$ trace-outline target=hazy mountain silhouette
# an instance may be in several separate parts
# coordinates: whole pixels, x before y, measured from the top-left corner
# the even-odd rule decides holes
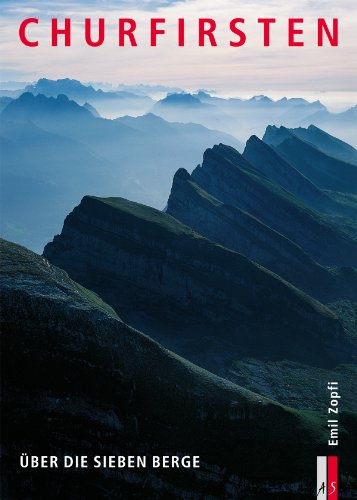
[[[153,115],[115,120],[96,118],[88,107],[83,107],[63,96],[52,98],[26,93],[6,107],[1,116],[1,137],[3,141],[3,177],[4,193],[2,205],[6,218],[2,234],[8,238],[41,252],[44,244],[60,229],[64,217],[87,192],[100,196],[115,195],[129,196],[133,199],[161,208],[165,206],[170,190],[173,175],[180,166],[196,164],[200,161],[202,150],[222,140],[240,147],[239,141],[221,132],[209,130],[199,125],[169,123]]]
[[[155,104],[152,108],[153,112],[170,121],[197,122],[209,127],[217,128],[225,131],[244,141],[253,134],[262,135],[267,125],[274,124],[289,126],[298,126],[306,117],[327,109],[319,101],[309,102],[303,99],[294,98],[290,99],[285,98],[275,101],[267,96],[262,95],[253,97],[249,99],[231,98],[225,98],[214,96],[205,91],[200,91],[195,94],[179,93],[169,95]]]
[[[347,124],[351,125],[356,128],[357,124],[357,105],[343,112],[337,113],[332,113],[325,109],[317,112],[309,117],[306,118],[306,122],[310,122],[317,123],[322,127],[332,125],[337,126],[339,125],[344,126]]]
[[[201,90],[193,94],[177,89],[163,86],[129,85],[120,84],[117,87],[103,83],[84,84],[77,80],[67,78],[56,80],[41,78],[37,82],[27,85],[25,89],[0,90],[0,95],[15,98],[19,97],[24,91],[54,97],[63,93],[83,106],[87,102],[96,108],[102,117],[113,118],[125,115],[141,115],[151,111],[169,121],[188,123],[193,122],[234,135],[238,140],[245,141],[253,134],[262,136],[267,125],[272,124],[279,126],[295,127],[313,124],[318,126],[356,146],[355,139],[357,129],[355,107],[343,113],[330,113],[320,101],[311,102],[301,98],[282,98],[276,101],[265,95],[254,96],[248,99],[236,98],[224,98],[211,95],[210,91]],[[169,92],[165,98],[155,101],[164,92]]]
[[[233,133],[238,137],[235,133],[233,118],[222,109],[214,104],[202,102],[198,97],[188,93],[176,93],[169,94],[163,99],[158,101],[151,109],[153,113],[171,122],[198,123],[210,128],[214,128],[221,129],[226,132]]]
[[[2,98],[4,97],[14,99],[18,98],[21,94],[25,92],[25,89],[8,90],[4,89],[0,89],[0,97]]]
[[[53,133],[47,132],[31,122],[22,123],[6,122],[2,120],[0,126],[0,134],[2,142],[2,184],[3,188],[1,204],[3,219],[1,232],[4,237],[20,242],[39,251],[55,231],[60,229],[66,212],[74,205],[83,191],[107,192],[109,185],[113,180],[113,168],[108,162],[96,155],[78,141]]]
[[[85,103],[84,103],[83,107],[91,112],[93,116],[97,118],[101,117],[99,113],[92,105],[87,102]]]
[[[161,100],[156,103],[154,109],[163,109],[177,106],[178,108],[201,109],[210,109],[212,106],[201,102],[201,100],[191,94],[187,93],[171,93],[173,94],[168,94],[165,98]]]
[[[45,78],[41,78],[34,84],[26,86],[25,91],[30,92],[35,95],[42,94],[48,97],[57,97],[63,93],[80,104],[87,102],[94,106],[103,115],[114,117],[125,114],[130,110],[132,113],[141,114],[149,110],[154,101],[148,96],[125,91],[117,91],[105,92],[100,89],[96,90],[90,85],[83,85],[80,81],[67,78],[56,80],[50,80]]]
[[[123,84],[121,83],[116,86],[114,90],[125,91],[141,95],[145,95],[153,97],[167,93],[173,93],[184,92],[180,87],[175,87],[163,85],[157,85],[135,84]]]
[[[336,135],[356,147],[357,147],[357,106],[354,106],[343,112],[339,113],[332,113],[327,110],[317,112],[303,120],[299,125],[306,126],[312,124],[325,130],[331,134]]]
[[[0,97],[0,111],[1,113],[9,103],[12,102],[13,99],[10,97]]]
[[[25,92],[17,99],[12,101],[3,111],[1,116],[4,120],[18,122],[32,121],[41,125],[45,125],[49,122],[52,122],[54,127],[60,127],[63,121],[69,120],[74,122],[73,126],[80,124],[84,120],[92,117],[92,113],[85,108],[79,105],[74,101],[69,99],[66,95],[62,94],[55,98],[51,97],[46,97],[41,94],[35,96],[29,92]]]
[[[311,125],[307,128],[300,127],[291,130],[295,135],[301,139],[314,145],[328,155],[332,156],[348,163],[351,163],[357,165],[357,150],[345,142],[333,136],[313,125]]]

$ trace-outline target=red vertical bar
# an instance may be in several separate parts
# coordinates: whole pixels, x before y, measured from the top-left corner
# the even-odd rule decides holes
[[[338,457],[336,456],[329,456],[328,459],[328,480],[327,478],[328,486],[328,496],[329,500],[338,500]]]

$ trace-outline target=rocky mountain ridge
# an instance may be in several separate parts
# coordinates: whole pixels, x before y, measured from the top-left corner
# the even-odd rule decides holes
[[[101,199],[86,196],[66,219],[62,233],[46,246],[44,254],[51,262],[67,271],[72,278],[95,291],[118,312],[125,321],[157,339],[187,358],[220,374],[225,372],[225,364],[235,357],[254,355],[264,359],[280,359],[285,357],[324,364],[338,359],[347,361],[349,357],[344,330],[334,315],[320,303],[303,293],[272,273],[241,256],[198,235],[172,217],[159,211],[118,198]]]

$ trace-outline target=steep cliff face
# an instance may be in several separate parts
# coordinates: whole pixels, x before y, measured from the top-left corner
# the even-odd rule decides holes
[[[300,288],[322,299],[336,296],[337,288],[339,297],[341,290],[340,283],[325,269],[316,263],[297,245],[290,240],[261,222],[246,212],[236,207],[223,203],[205,191],[196,184],[186,170],[180,169],[174,176],[173,183],[167,206],[166,212],[209,239],[235,251],[264,266],[278,274]]]
[[[86,196],[66,219],[62,233],[46,246],[44,254],[51,262],[66,270],[71,277],[96,292],[119,312],[124,320],[161,340],[166,345],[188,358],[221,374],[225,369],[225,364],[236,357],[254,355],[264,359],[302,359],[306,362],[326,363],[349,358],[347,353],[344,332],[337,318],[326,308],[275,275],[245,258],[198,235],[172,217],[156,210],[118,198],[100,199]]]
[[[263,137],[263,141],[269,145],[276,147],[284,141],[284,140],[293,136],[293,131],[283,126],[279,127],[272,125],[268,125],[266,129]]]
[[[214,499],[242,496],[248,492],[266,497],[282,490],[292,497],[311,493],[309,485],[317,454],[325,452],[324,419],[317,414],[309,414],[284,407],[221,379],[185,361],[122,322],[113,310],[93,293],[71,280],[65,272],[53,266],[45,259],[21,247],[1,240],[1,336],[4,377],[2,383],[3,457],[2,472],[4,498],[103,498],[103,492],[111,491],[111,498],[139,497],[144,498],[202,498],[203,493]],[[156,469],[92,469],[18,469],[19,457],[22,452],[59,456],[60,463],[64,455],[87,455],[91,464],[94,455],[146,455],[149,463],[151,455],[201,455],[201,468],[184,470]],[[342,444],[346,472],[351,469],[354,441],[346,441]],[[351,415],[341,418],[341,430],[348,432],[356,421]],[[103,252],[109,249],[97,239],[97,249]],[[87,253],[95,242],[87,235]],[[118,289],[117,293],[126,294],[127,288]]]
[[[301,139],[312,144],[326,154],[339,159],[345,162],[357,165],[357,150],[353,147],[345,142],[329,134],[323,130],[313,125],[306,128],[300,127],[291,129],[294,134]]]
[[[264,140],[269,144],[273,144],[276,146],[292,134],[306,142],[311,144],[326,154],[345,162],[355,165],[357,165],[357,150],[353,147],[345,142],[329,134],[325,131],[313,125],[309,125],[307,128],[299,127],[297,128],[287,129],[283,127],[268,126],[265,133]]]
[[[357,194],[357,170],[356,165],[333,157],[319,149],[309,142],[298,137],[302,135],[298,132],[296,136],[294,131],[280,127],[268,127],[263,138],[265,143],[275,146],[278,152],[283,158],[311,180],[315,185],[323,189],[338,191]]]
[[[280,145],[275,148],[270,146],[253,135],[247,142],[243,157],[247,160],[264,176],[293,195],[298,200],[308,207],[321,214],[334,225],[345,231],[347,229],[353,236],[357,236],[356,228],[353,229],[353,221],[357,219],[357,204],[353,194],[338,193],[333,191],[325,191],[319,188],[309,178],[316,179],[315,175],[314,168],[307,168],[303,169],[304,174],[298,170],[300,162],[295,162],[294,166],[286,161],[277,152]],[[325,169],[326,161],[320,157],[322,175],[325,175]],[[305,148],[304,142],[300,141],[296,146],[301,154],[301,147]],[[328,158],[327,163],[336,161],[331,158]],[[339,175],[343,177],[345,173],[342,169]],[[286,140],[293,141],[292,136]],[[343,154],[346,150],[342,148]],[[334,138],[331,135],[331,142]],[[282,143],[282,147],[285,142],[285,139]],[[311,154],[308,150],[306,154]],[[357,171],[357,167],[353,167]],[[342,180],[346,184],[346,180]]]
[[[192,179],[202,188],[223,202],[237,207],[248,212],[266,225],[281,233],[301,247],[317,262],[324,265],[338,265],[357,266],[357,243],[337,227],[329,223],[319,214],[308,208],[298,199],[262,175],[234,149],[221,144],[205,151],[202,165],[197,167],[192,174]]]
[[[308,175],[318,186],[324,189],[332,190],[357,194],[357,167],[328,156],[305,142],[295,137],[284,140],[277,148],[279,152],[286,160],[290,162],[303,173]]]
[[[243,155],[246,160],[271,181],[275,182],[312,208],[323,209],[328,206],[331,202],[325,194],[306,177],[277,154],[275,150],[255,136],[251,136],[247,142]]]

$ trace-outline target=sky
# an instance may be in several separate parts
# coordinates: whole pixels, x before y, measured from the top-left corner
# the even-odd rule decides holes
[[[0,0],[1,12],[0,44],[1,48],[0,80],[33,81],[41,77],[56,79],[66,77],[87,81],[101,81],[131,84],[139,83],[178,86],[188,90],[200,88],[213,89],[222,94],[246,96],[263,93],[273,97],[298,96],[329,100],[340,108],[357,103],[357,66],[355,62],[357,50],[357,12],[354,0],[285,0],[261,0],[188,0],[184,1],[166,0],[123,1],[103,0],[37,0],[15,1]],[[324,17],[329,23],[334,17],[340,20],[340,47],[317,47],[317,17]],[[72,47],[51,47],[50,20],[54,16],[61,21],[66,17],[72,18]],[[87,16],[93,19],[94,26],[99,16],[106,19],[106,40],[102,47],[95,48],[87,47],[84,41],[84,20]],[[119,17],[133,17],[137,22],[138,47],[117,47],[117,21]],[[200,16],[216,19],[218,47],[197,47],[197,21]],[[289,17],[304,18],[304,47],[287,47]],[[26,17],[37,17],[40,25],[31,27],[29,33],[39,39],[39,47],[31,48],[22,45],[18,36],[19,25]],[[237,17],[245,18],[246,44],[242,47],[230,47],[229,21]],[[149,26],[151,17],[166,17],[166,34],[158,38],[158,47],[149,47]],[[271,47],[263,47],[262,26],[257,23],[257,17],[276,17],[276,24],[271,28]],[[177,20],[180,16],[186,18],[186,47],[177,47]]]

